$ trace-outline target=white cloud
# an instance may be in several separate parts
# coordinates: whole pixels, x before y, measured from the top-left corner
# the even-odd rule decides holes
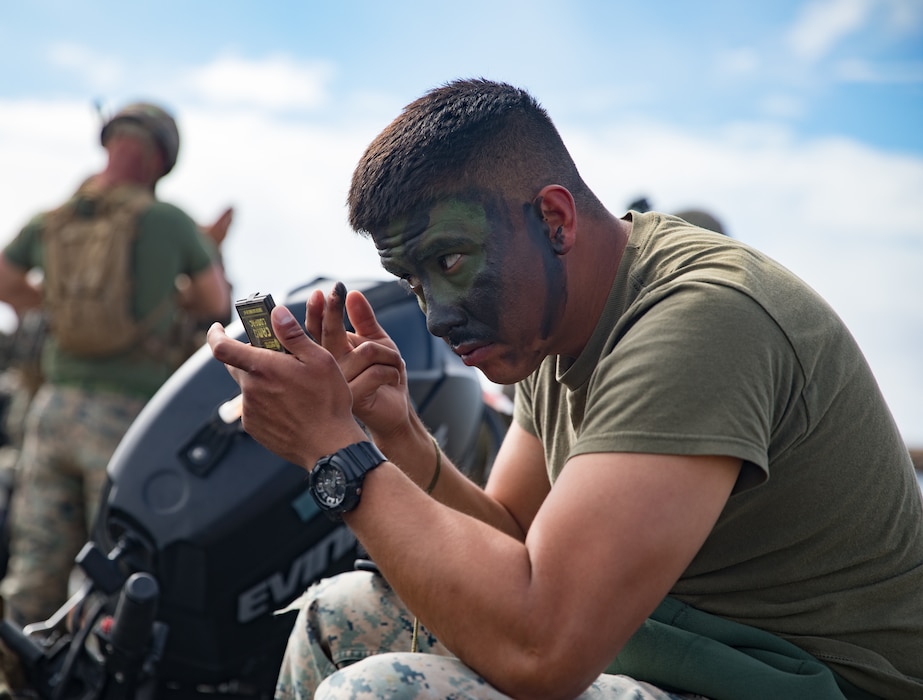
[[[724,221],[731,234],[760,248],[802,276],[823,295],[844,318],[863,347],[908,440],[923,446],[923,367],[919,360],[923,327],[923,158],[887,154],[848,140],[800,141],[784,129],[765,124],[739,124],[709,139],[654,123],[613,123],[606,129],[585,130],[559,126],[586,180],[617,214],[638,194],[647,194],[657,208],[672,212],[692,205],[709,209]],[[160,185],[161,196],[186,208],[199,222],[212,220],[230,203],[238,212],[224,249],[229,274],[240,297],[257,290],[282,296],[295,286],[322,275],[352,278],[384,278],[373,245],[347,228],[345,199],[352,170],[369,140],[395,116],[397,108],[384,102],[363,114],[364,122],[321,127],[307,120],[291,121],[251,107],[189,104],[176,108],[184,142],[177,169]],[[7,166],[0,171],[0,187],[11,204],[0,209],[0,238],[7,241],[34,211],[67,195],[81,177],[102,163],[94,117],[85,103],[0,102],[0,148]]]
[[[236,207],[236,218],[225,246],[225,257],[236,292],[271,291],[280,295],[318,275],[330,275],[346,270],[351,275],[383,277],[373,246],[353,233],[346,223],[345,200],[352,168],[365,145],[354,133],[334,127],[320,129],[307,122],[289,123],[264,112],[190,108],[181,112],[185,146],[177,172],[163,182],[160,195],[185,207],[197,220],[207,221],[217,216],[227,204]]]
[[[122,82],[124,75],[124,70],[121,62],[109,56],[104,55],[88,47],[71,43],[57,43],[50,48],[48,57],[51,64],[66,70],[78,78],[81,84],[85,83],[92,89],[98,91],[107,91]]]
[[[791,119],[801,117],[805,112],[803,100],[791,94],[772,93],[764,95],[759,101],[761,113],[769,117],[774,118]]]
[[[719,51],[716,57],[716,69],[719,75],[734,77],[746,77],[754,75],[760,67],[761,61],[758,52],[751,47],[742,47],[734,49]]]
[[[247,105],[275,110],[284,109],[312,109],[321,106],[325,102],[327,84],[333,73],[332,65],[321,61],[310,63],[300,62],[282,54],[259,60],[246,60],[232,56],[224,56],[207,65],[192,71],[184,82],[189,89],[207,100],[224,104]]]
[[[923,61],[886,62],[874,62],[861,59],[853,58],[840,61],[834,66],[835,76],[840,80],[847,82],[870,83],[899,83],[918,84],[923,83]]]
[[[809,61],[814,61],[827,55],[840,40],[861,26],[871,11],[874,0],[816,0],[805,6],[788,34],[789,44],[798,56]]]
[[[888,24],[893,34],[900,36],[919,31],[923,21],[923,4],[918,0],[881,0],[887,13]]]
[[[919,360],[923,339],[923,211],[923,158],[884,153],[848,140],[801,141],[775,126],[737,125],[715,139],[703,139],[664,125],[617,125],[604,132],[564,134],[586,180],[613,210],[624,209],[636,195],[647,194],[655,208],[670,212],[689,207],[705,208],[717,216],[733,236],[752,244],[794,271],[821,293],[846,322],[864,350],[904,434],[914,444],[923,446],[923,364]]]
[[[89,103],[69,101],[10,100],[0,102],[0,150],[7,166],[0,178],[6,206],[0,208],[0,239],[9,238],[35,209],[55,202],[77,186],[81,177],[103,162],[101,150],[98,145],[100,122]]]

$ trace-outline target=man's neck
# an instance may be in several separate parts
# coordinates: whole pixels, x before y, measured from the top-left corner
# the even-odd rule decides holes
[[[576,342],[569,355],[577,357],[592,335],[604,310],[631,232],[632,223],[612,216],[605,221],[594,222],[579,235],[584,245],[576,244],[581,249],[576,260],[577,266],[569,269],[569,278],[574,281],[569,296],[576,303],[569,303],[570,308],[578,310],[573,318],[573,337]]]
[[[110,189],[124,185],[134,185],[148,188],[153,190],[153,184],[150,179],[146,174],[135,169],[123,169],[108,167],[93,177],[93,185],[101,189]]]

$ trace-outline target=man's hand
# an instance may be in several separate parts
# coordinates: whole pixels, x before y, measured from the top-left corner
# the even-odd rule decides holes
[[[28,311],[42,307],[42,294],[40,288],[40,283],[33,283],[29,280],[28,271],[20,268],[8,261],[5,255],[0,252],[0,300],[12,306],[19,319],[23,318]]]
[[[219,251],[226,237],[233,219],[234,211],[232,207],[228,207],[211,225],[199,225],[200,231],[215,244]]]
[[[286,307],[278,306],[271,311],[273,328],[280,341],[291,354],[286,354],[252,346],[230,338],[220,324],[213,324],[208,333],[208,342],[214,357],[224,364],[241,389],[243,398],[242,423],[245,430],[269,450],[289,461],[310,469],[319,457],[367,438],[352,415],[350,390],[333,356],[309,338]]]
[[[414,413],[409,394],[405,364],[396,345],[380,325],[369,302],[364,295],[357,291],[347,292],[343,283],[337,283],[326,299],[320,290],[315,291],[308,300],[306,312],[306,328],[336,360],[352,394],[354,415],[367,427],[377,441],[387,442],[389,437],[405,433],[413,420]],[[344,325],[345,310],[356,332],[347,332]]]

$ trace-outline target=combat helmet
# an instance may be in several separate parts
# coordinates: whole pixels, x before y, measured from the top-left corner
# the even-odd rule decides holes
[[[161,176],[168,174],[176,164],[179,148],[179,132],[174,118],[162,108],[154,104],[143,102],[137,102],[125,106],[121,109],[103,125],[100,136],[101,143],[105,145],[111,126],[118,121],[129,120],[138,124],[151,134],[161,151],[164,162],[164,170]]]

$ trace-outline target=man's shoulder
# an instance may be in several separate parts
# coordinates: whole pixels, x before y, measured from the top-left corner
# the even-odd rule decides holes
[[[149,203],[145,210],[147,212],[153,212],[163,216],[171,216],[191,219],[188,213],[176,204],[155,198],[153,198]]]
[[[148,227],[183,232],[194,232],[198,229],[191,216],[175,204],[157,199],[152,199],[142,210],[140,214],[141,224],[144,229]]]
[[[42,211],[33,215],[22,228],[22,235],[31,236],[38,234],[44,227],[50,214],[50,211]]]

